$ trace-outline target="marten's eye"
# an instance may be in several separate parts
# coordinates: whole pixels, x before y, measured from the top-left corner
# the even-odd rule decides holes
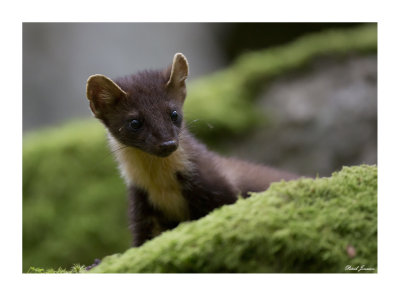
[[[177,111],[172,111],[170,115],[171,116],[171,120],[174,122],[176,122],[178,120],[179,116]]]
[[[143,125],[142,121],[141,121],[137,119],[133,119],[133,120],[129,122],[129,127],[134,130],[140,129],[139,128]]]

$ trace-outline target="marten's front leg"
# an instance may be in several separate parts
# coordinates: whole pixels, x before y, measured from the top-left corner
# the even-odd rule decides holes
[[[132,185],[129,189],[130,211],[129,210],[130,218],[130,227],[133,238],[133,246],[141,246],[145,242],[157,236],[166,230],[171,229],[177,226],[180,222],[167,220],[164,215],[150,204],[148,198],[146,191]]]
[[[155,216],[155,210],[149,203],[147,195],[147,192],[135,186],[131,186],[129,189],[129,194],[130,208],[129,212],[130,218],[130,228],[132,233],[133,239],[133,246],[140,246],[146,241],[151,239],[160,233],[158,222]]]

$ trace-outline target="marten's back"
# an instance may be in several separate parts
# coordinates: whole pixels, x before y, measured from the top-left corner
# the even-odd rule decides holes
[[[277,182],[283,180],[290,180],[298,178],[300,177],[294,174],[262,165],[257,164],[234,158],[224,157],[208,150],[204,145],[200,143],[186,132],[185,140],[184,144],[190,152],[191,158],[194,163],[196,168],[201,176],[205,178],[214,178],[216,183],[221,183],[221,179],[224,179],[223,183],[229,184],[236,195],[240,194],[244,197],[248,195],[249,192],[258,192],[266,190],[272,182]]]

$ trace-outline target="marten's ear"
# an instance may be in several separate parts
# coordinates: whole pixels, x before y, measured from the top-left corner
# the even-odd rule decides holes
[[[169,86],[180,86],[184,85],[184,83],[188,75],[189,69],[188,63],[186,58],[185,57],[182,53],[176,53],[174,57],[173,62],[171,67],[171,71],[169,79],[166,85]]]
[[[127,96],[127,94],[116,84],[110,79],[103,75],[97,74],[89,77],[87,81],[86,90],[86,95],[90,102],[90,107],[92,111],[96,117],[101,117],[102,111],[106,111],[105,108],[109,107],[119,99]]]

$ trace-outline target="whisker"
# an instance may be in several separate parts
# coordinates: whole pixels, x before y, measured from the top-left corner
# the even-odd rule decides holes
[[[194,126],[194,125],[202,122],[203,121],[199,119],[196,119],[192,120],[188,122],[187,121],[185,125],[188,129],[190,128]]]
[[[185,126],[189,131],[193,131],[192,127],[193,128],[196,123],[198,128],[201,124],[202,129],[204,127],[206,127],[211,130],[212,128],[213,130],[214,126],[208,122],[204,120],[200,119],[194,119],[194,120],[187,122],[186,122]]]
[[[188,126],[193,124],[201,120],[199,119],[196,119],[192,120],[188,122],[186,122],[186,126]]]
[[[130,147],[128,146],[123,146],[121,147],[117,147],[119,148],[110,151],[99,161],[95,167],[96,169],[99,168],[100,165],[109,157],[114,153],[123,149],[128,148]]]
[[[124,146],[120,147],[114,150],[110,151],[109,155],[111,155],[111,154],[126,148],[128,148],[128,146]]]

